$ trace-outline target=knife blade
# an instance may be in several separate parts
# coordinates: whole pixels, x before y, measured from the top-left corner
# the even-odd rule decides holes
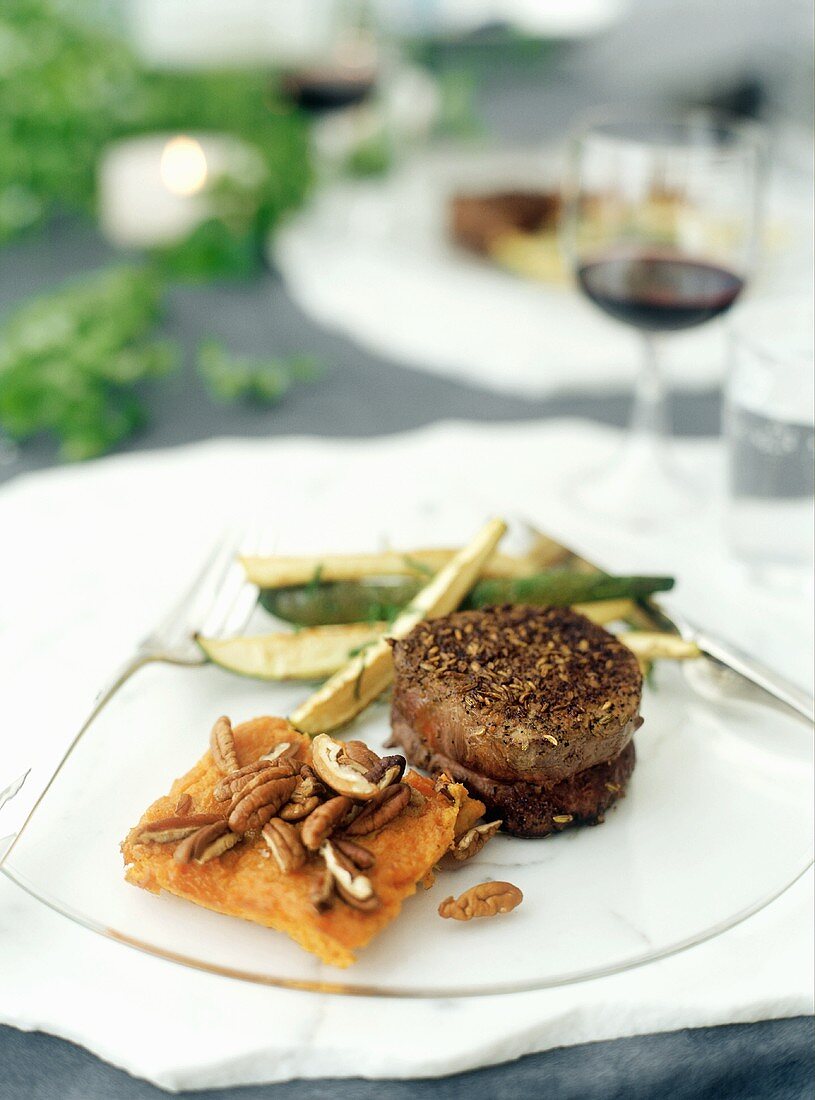
[[[644,628],[673,633],[698,646],[703,656],[687,666],[705,664],[705,683],[699,675],[690,675],[691,682],[706,695],[715,694],[718,699],[737,698],[746,687],[752,696],[766,705],[779,709],[811,725],[815,722],[815,698],[796,684],[731,643],[697,627],[675,613],[671,618],[653,596],[637,603]],[[532,541],[532,553],[547,567],[572,565],[597,571],[603,571],[597,564],[585,558],[532,525],[527,524]]]

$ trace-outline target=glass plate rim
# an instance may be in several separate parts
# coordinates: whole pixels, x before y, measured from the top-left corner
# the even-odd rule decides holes
[[[539,991],[570,986],[629,972],[658,961],[675,956],[717,938],[763,910],[781,897],[805,876],[815,863],[815,851],[785,884],[714,925],[695,935],[689,936],[661,948],[588,971],[571,971],[548,978],[504,983],[497,982],[475,989],[451,987],[427,989],[412,989],[343,980],[332,981],[274,977],[210,962],[166,949],[118,931],[50,897],[13,870],[7,863],[8,858],[44,799],[93,723],[94,714],[91,721],[70,741],[62,758],[32,806],[17,833],[0,839],[0,873],[38,902],[77,925],[131,949],[187,968],[264,986],[313,993],[391,999],[423,1000],[479,997]],[[703,704],[708,702],[698,693],[694,693]]]
[[[815,864],[815,857],[810,858],[788,883],[722,922],[707,929],[703,933],[680,940],[661,949],[588,972],[571,972],[541,981],[498,983],[476,989],[464,989],[453,986],[431,990],[391,988],[340,980],[328,981],[272,977],[216,964],[165,949],[129,936],[97,922],[50,898],[30,884],[6,865],[5,858],[13,845],[0,857],[0,873],[46,907],[81,927],[139,952],[199,971],[267,987],[322,994],[394,999],[420,1000],[481,997],[538,991],[575,985],[627,973],[661,960],[676,956],[719,937],[771,905],[800,881]]]

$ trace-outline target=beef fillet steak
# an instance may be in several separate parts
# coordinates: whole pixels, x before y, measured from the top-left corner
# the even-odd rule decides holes
[[[393,735],[412,763],[436,773],[444,771],[466,784],[502,820],[507,831],[526,836],[541,836],[574,823],[601,821],[604,812],[623,792],[634,766],[633,732],[640,726],[641,675],[635,656],[611,634],[569,608],[502,607],[462,612],[418,624],[407,637],[394,643],[395,678],[392,709]]]

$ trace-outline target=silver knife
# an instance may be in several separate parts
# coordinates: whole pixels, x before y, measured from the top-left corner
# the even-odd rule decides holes
[[[693,625],[678,615],[668,616],[654,599],[641,601],[644,627],[674,633],[697,646],[702,653],[702,658],[684,662],[686,674],[694,687],[702,694],[719,701],[749,698],[790,714],[810,725],[815,723],[815,698],[797,685],[732,644]],[[532,526],[525,524],[533,542],[529,553],[538,559],[542,567],[570,565],[600,571],[599,567]]]

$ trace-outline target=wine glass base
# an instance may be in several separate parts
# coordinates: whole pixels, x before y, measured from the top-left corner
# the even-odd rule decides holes
[[[680,519],[700,504],[700,490],[680,471],[676,470],[655,439],[629,439],[617,455],[612,455],[607,463],[582,472],[572,481],[567,490],[569,501],[583,511],[618,527],[642,528],[663,526],[673,519]]]

